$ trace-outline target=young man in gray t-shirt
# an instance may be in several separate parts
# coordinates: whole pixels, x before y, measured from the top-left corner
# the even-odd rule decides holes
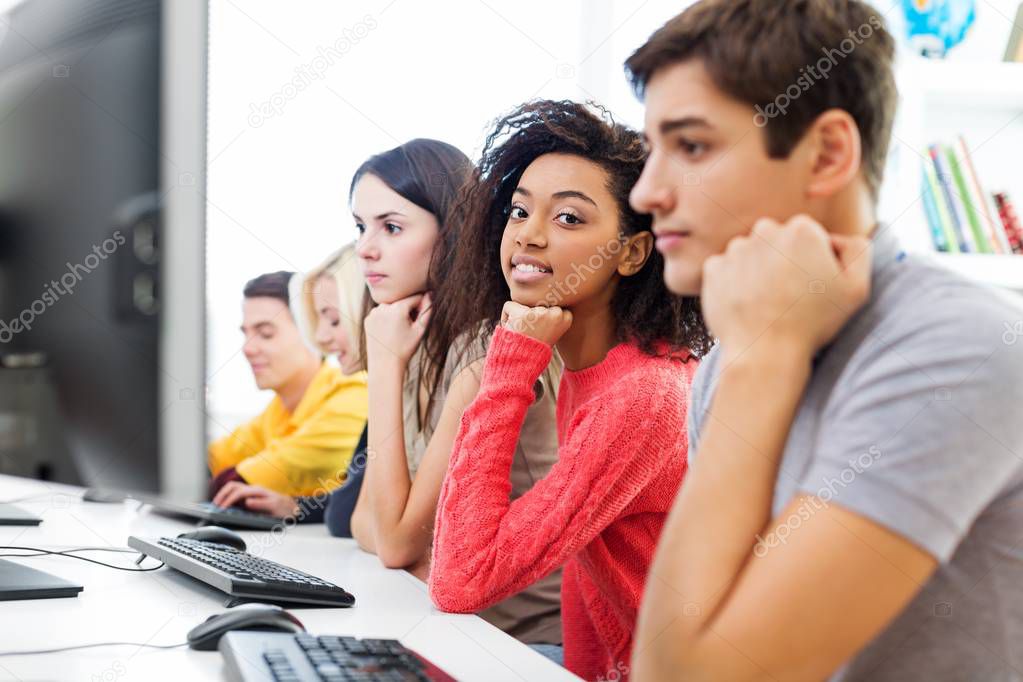
[[[692,390],[689,437],[691,467],[663,533],[646,587],[630,669],[634,679],[1021,680],[1023,670],[1023,300],[977,285],[900,250],[893,226],[878,225],[874,212],[897,100],[892,73],[894,44],[877,12],[857,0],[704,0],[667,23],[625,65],[645,104],[650,157],[631,198],[636,210],[652,213],[668,286],[679,295],[699,295],[708,325],[720,343],[701,366]]]

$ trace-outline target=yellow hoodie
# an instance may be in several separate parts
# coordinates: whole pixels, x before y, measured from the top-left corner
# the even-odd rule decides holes
[[[293,413],[289,413],[277,395],[263,413],[210,445],[208,463],[214,477],[232,466],[250,484],[262,486],[292,496],[306,496],[338,487],[344,480],[344,476],[367,421],[368,411],[368,392],[366,371],[346,376],[336,367],[323,363]]]

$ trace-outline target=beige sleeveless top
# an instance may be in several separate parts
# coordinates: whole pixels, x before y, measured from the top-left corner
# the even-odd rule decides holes
[[[558,445],[556,427],[556,381],[560,379],[560,361],[556,360],[538,381],[535,390],[538,398],[526,413],[511,472],[512,491],[510,499],[514,500],[522,495],[547,474],[557,459]],[[419,411],[419,373],[422,356],[421,347],[410,361],[403,390],[404,436],[410,477],[414,477],[439,420],[450,383],[459,373],[485,357],[490,337],[471,338],[464,336],[458,339],[450,350],[429,413],[428,423],[420,424]],[[526,643],[562,644],[560,601],[561,569],[519,593],[481,612],[480,616],[502,630]]]

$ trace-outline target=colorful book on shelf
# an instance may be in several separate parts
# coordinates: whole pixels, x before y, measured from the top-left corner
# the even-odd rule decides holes
[[[1007,236],[1012,252],[1016,254],[1023,254],[1023,227],[1020,222],[1018,215],[1012,202],[1007,193],[999,192],[994,195],[995,202]]]
[[[984,191],[977,175],[973,161],[964,137],[960,135],[957,140],[954,148],[968,188],[969,199],[975,208],[980,225],[981,232],[986,236],[993,253],[1000,254],[1008,254],[1010,250],[1004,229],[996,211],[993,206],[993,197]]]
[[[932,203],[930,209],[933,213],[933,218],[944,237],[939,242],[944,244],[948,253],[961,253],[961,248],[944,197],[933,163],[926,159],[923,163],[925,202],[929,196]],[[940,239],[934,238],[936,248]],[[933,236],[935,227],[933,223],[931,228]]]
[[[930,186],[925,176],[922,181],[922,199],[930,232],[931,240],[936,250],[940,252],[949,252],[949,244],[945,235],[941,220],[938,214],[936,202]]]
[[[928,152],[932,161],[937,180],[949,214],[954,232],[961,252],[977,252],[978,250],[971,236],[971,231],[966,223],[966,219],[957,201],[952,176],[947,162],[938,145],[929,145]]]
[[[971,197],[969,187],[960,160],[952,147],[944,146],[943,151],[948,161],[954,183],[956,198],[962,208],[962,214],[967,218],[963,229],[971,232],[978,253],[987,254],[992,253],[993,249],[982,225],[977,211],[978,207]]]

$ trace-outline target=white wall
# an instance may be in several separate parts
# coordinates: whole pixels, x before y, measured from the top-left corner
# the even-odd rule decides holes
[[[621,68],[625,57],[682,5],[678,2],[653,0],[639,6],[618,0],[502,3],[489,0],[459,0],[443,3],[310,1],[284,4],[267,0],[217,0],[211,3],[210,38],[208,216],[209,392],[212,437],[263,407],[271,396],[257,392],[241,351],[240,294],[246,279],[268,270],[307,270],[356,233],[346,203],[351,174],[369,156],[416,137],[432,137],[453,143],[475,159],[489,122],[518,103],[534,97],[585,99],[599,97],[631,124],[641,125],[642,110],[629,91]],[[269,117],[259,113],[261,104],[272,100],[278,105]],[[331,65],[324,57],[329,46],[340,48]],[[285,88],[293,79],[310,84],[302,90]],[[320,68],[322,79],[307,75]]]
[[[259,273],[279,269],[306,270],[355,234],[346,203],[351,174],[366,157],[417,136],[447,140],[475,158],[488,123],[500,113],[531,97],[598,99],[626,123],[639,127],[643,108],[633,98],[623,74],[622,62],[650,33],[691,2],[675,0],[584,0],[540,1],[454,0],[442,3],[311,0],[289,3],[266,0],[215,0],[211,2],[210,39],[208,219],[209,395],[214,436],[261,408],[270,397],[256,391],[240,349],[240,293],[245,280]],[[956,60],[995,61],[1001,58],[1018,0],[984,0],[978,3],[979,24],[952,56]],[[900,1],[877,3],[900,36]],[[320,51],[341,41],[339,53],[328,65]],[[269,118],[258,113],[260,105],[272,99],[280,105]],[[296,91],[287,87],[296,78],[310,85]],[[300,75],[325,66],[318,79]]]

